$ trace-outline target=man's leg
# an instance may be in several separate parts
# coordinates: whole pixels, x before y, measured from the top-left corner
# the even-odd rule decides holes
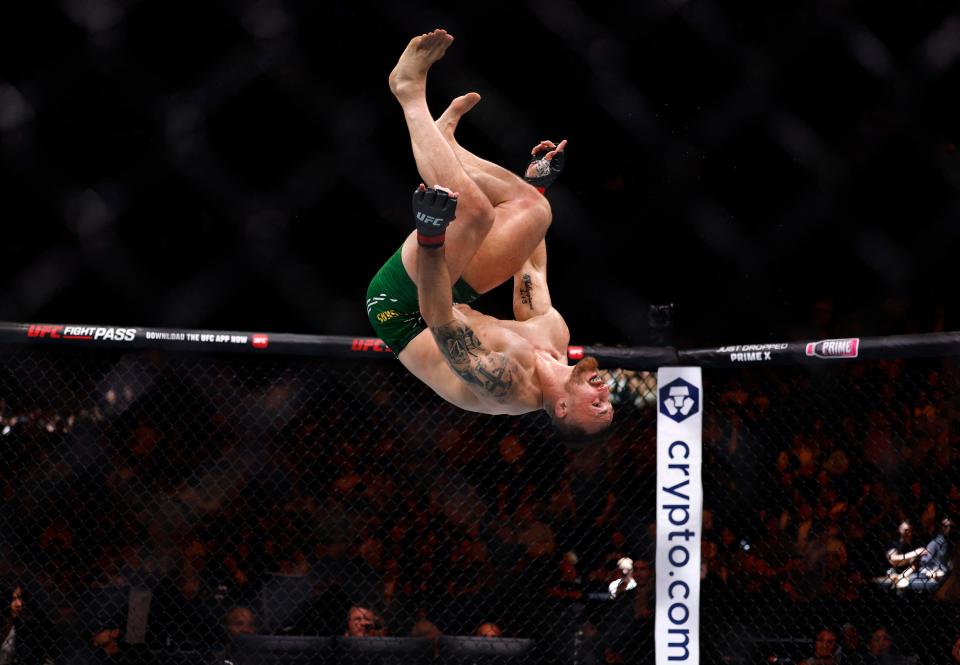
[[[482,159],[465,149],[456,141],[455,132],[459,119],[481,99],[477,93],[469,93],[455,99],[435,123],[452,148],[467,174],[487,197],[494,208],[495,218],[492,228],[474,257],[465,268],[462,276],[474,289],[481,293],[488,291],[509,279],[518,272],[544,238],[552,218],[549,204],[539,192],[515,174],[494,163]]]
[[[425,184],[430,187],[442,186],[459,194],[457,220],[448,228],[445,250],[446,263],[451,280],[456,281],[474,256],[492,227],[494,214],[490,201],[466,173],[446,139],[436,126],[428,108],[425,94],[427,73],[431,65],[441,58],[454,38],[443,30],[436,30],[411,40],[389,77],[390,88],[402,106],[417,168]],[[408,238],[403,247],[403,264],[415,281],[418,273],[416,238]]]
[[[472,178],[495,206],[515,200],[520,200],[530,195],[531,187],[514,173],[494,163],[479,157],[462,147],[456,139],[456,130],[459,122],[481,99],[479,93],[471,92],[454,99],[443,113],[436,121],[436,125],[452,148],[468,176]],[[533,194],[538,194],[534,189]]]

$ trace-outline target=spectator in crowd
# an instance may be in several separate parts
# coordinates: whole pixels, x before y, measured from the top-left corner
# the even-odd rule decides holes
[[[236,648],[233,644],[233,638],[245,635],[258,635],[256,616],[250,607],[238,605],[229,609],[224,616],[224,633],[222,643],[212,648],[212,653],[215,657],[210,662],[221,663],[237,653]]]
[[[251,608],[244,606],[234,606],[226,613],[225,620],[226,632],[228,639],[240,635],[253,635],[257,634],[257,629],[256,616]]]
[[[904,520],[898,527],[899,536],[898,540],[893,542],[887,547],[886,554],[887,561],[891,567],[887,573],[887,583],[895,588],[902,588],[907,586],[911,577],[920,563],[921,557],[927,554],[926,547],[913,547],[913,531],[911,523]]]
[[[555,580],[547,589],[546,594],[551,598],[580,599],[583,595],[581,579],[576,569],[579,559],[576,553],[568,550],[561,558],[559,568],[559,579]]]
[[[814,645],[814,655],[802,662],[802,665],[831,665],[839,662],[837,658],[838,644],[836,633],[828,629],[823,629],[817,635]]]
[[[857,627],[853,624],[848,622],[843,625],[841,631],[841,651],[845,663],[852,662],[861,662],[864,652],[864,644],[860,633]]]
[[[616,562],[626,556],[626,551],[627,545],[625,535],[620,531],[613,531],[610,535],[604,556],[604,574],[608,576],[611,572],[616,569]],[[612,493],[608,492],[604,512],[613,505],[615,505],[615,501],[611,501]],[[609,576],[605,581],[610,581]]]
[[[878,627],[872,633],[867,643],[867,655],[866,662],[871,664],[879,664],[892,663],[895,659],[894,642],[892,637],[888,631],[882,627]]]
[[[952,547],[951,538],[953,523],[949,517],[944,517],[940,523],[940,530],[934,538],[926,545],[926,553],[921,556],[918,572],[911,581],[911,588],[920,589],[932,589],[939,585],[950,571],[950,558]]]
[[[449,596],[462,596],[475,597],[491,586],[494,576],[493,568],[489,561],[488,547],[484,541],[479,539],[477,533],[474,531],[456,543],[450,556],[447,570],[448,578],[447,591]]]
[[[439,639],[442,635],[442,631],[432,622],[422,615],[414,624],[409,635],[415,638],[426,638],[434,641],[434,658],[437,658],[439,651]]]
[[[91,640],[91,645],[98,656],[108,659],[119,659],[124,650],[121,640],[121,632],[119,627],[104,627],[94,631]]]
[[[525,547],[527,556],[531,561],[547,557],[554,552],[556,545],[553,531],[549,525],[539,520],[533,507],[529,504],[524,504],[518,508],[514,517],[517,524],[517,542]]]
[[[620,577],[616,562],[626,556],[626,539],[621,531],[613,531],[606,540],[602,556],[594,558],[595,564],[586,575],[588,581],[594,583],[601,583],[604,587]],[[603,532],[598,528],[595,533]]]
[[[204,647],[220,642],[219,630],[222,614],[206,572],[207,544],[198,537],[187,538],[181,549],[178,568],[160,582],[154,590],[148,623],[149,642],[167,647],[199,646]]]
[[[355,604],[350,607],[347,617],[347,628],[345,636],[352,637],[374,637],[386,635],[386,629],[380,616],[372,609],[364,605],[359,604]]]
[[[0,662],[4,665],[14,662],[18,638],[17,631],[17,626],[20,622],[23,611],[23,590],[19,583],[3,584],[4,600],[9,603],[5,609],[2,633],[0,633]]]
[[[608,586],[608,590],[611,598],[615,598],[619,595],[636,588],[637,583],[634,577],[634,565],[633,560],[628,557],[624,557],[617,560],[618,577],[610,582]]]
[[[960,665],[960,635],[955,640],[952,647],[950,654],[951,658],[950,662],[954,664]]]
[[[45,512],[46,525],[42,530],[39,540],[39,561],[45,570],[44,575],[49,576],[52,583],[57,587],[66,591],[73,591],[79,588],[81,584],[78,575],[82,566],[78,557],[76,531],[60,511],[55,508]]]
[[[503,631],[496,623],[490,622],[483,622],[474,630],[474,636],[479,637],[498,638],[503,636]]]
[[[425,637],[431,639],[437,639],[442,635],[442,631],[431,621],[425,617],[421,617],[416,621],[411,629],[410,637]]]
[[[51,656],[55,654],[51,644],[49,632],[42,627],[39,618],[31,620],[26,608],[23,585],[18,581],[11,581],[2,585],[5,610],[0,630],[0,665],[10,665],[14,663],[52,663]]]

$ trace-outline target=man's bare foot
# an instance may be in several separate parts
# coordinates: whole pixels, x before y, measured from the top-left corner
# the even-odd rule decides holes
[[[401,55],[388,80],[390,88],[401,104],[413,97],[421,96],[425,93],[426,77],[428,71],[432,64],[441,59],[454,38],[443,29],[436,29],[430,32],[413,38]]]
[[[438,128],[448,140],[452,140],[457,126],[462,116],[471,110],[481,99],[480,95],[475,92],[470,92],[455,98],[441,116],[435,121]]]

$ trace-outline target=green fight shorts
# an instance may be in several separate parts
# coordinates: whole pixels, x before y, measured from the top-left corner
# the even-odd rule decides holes
[[[369,319],[376,333],[390,348],[394,355],[398,356],[408,343],[427,327],[419,311],[417,287],[406,271],[402,263],[401,248],[394,253],[374,276],[367,290],[366,306]],[[469,304],[476,300],[480,295],[461,278],[453,287],[452,291],[454,303]]]

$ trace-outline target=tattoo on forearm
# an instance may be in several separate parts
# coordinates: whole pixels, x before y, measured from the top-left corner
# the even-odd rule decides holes
[[[431,331],[441,352],[445,356],[452,368],[464,381],[480,387],[497,399],[503,400],[510,392],[513,382],[513,372],[511,364],[503,354],[491,353],[482,346],[474,331],[464,323],[454,322],[449,324],[431,327]]]
[[[524,272],[521,277],[521,283],[519,291],[520,295],[521,303],[527,304],[530,310],[534,310],[534,306],[532,298],[532,280],[530,274]]]

